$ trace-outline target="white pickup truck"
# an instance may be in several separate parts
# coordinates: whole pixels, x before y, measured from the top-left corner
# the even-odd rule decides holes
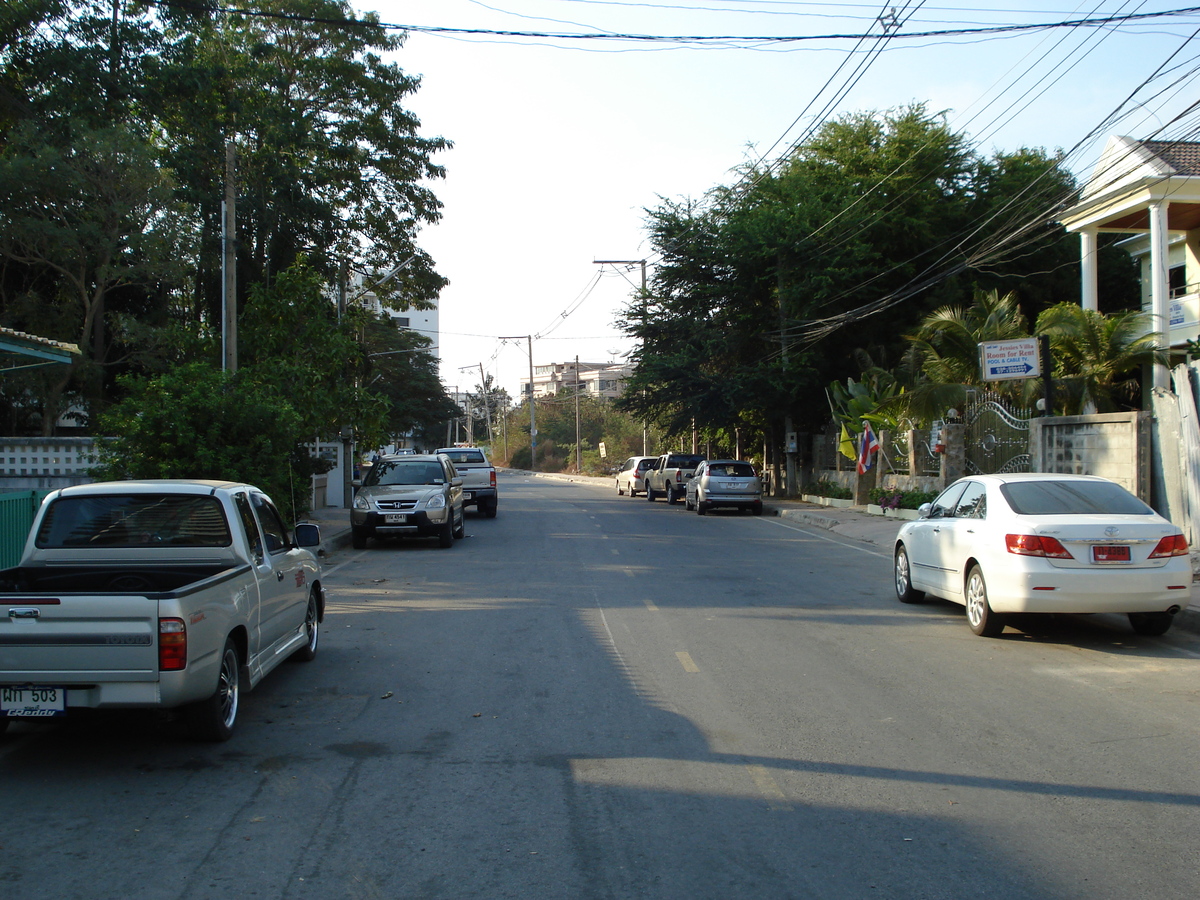
[[[487,458],[482,449],[475,447],[454,447],[438,449],[436,453],[448,455],[457,473],[463,480],[463,508],[473,505],[488,518],[493,518],[497,515],[498,499],[498,492],[495,469]]]
[[[646,493],[647,500],[653,501],[659,496],[664,496],[669,504],[673,505],[685,498],[687,483],[700,463],[706,459],[701,455],[672,452],[661,455],[645,475]]]
[[[77,707],[178,709],[196,738],[227,741],[235,727],[241,690],[249,690],[286,658],[313,659],[325,603],[318,560],[308,548],[320,543],[319,527],[299,524],[291,536],[272,502],[252,485],[212,481],[151,480],[92,484],[63,489],[47,495],[34,521],[19,566],[0,571],[0,731],[14,719],[60,716]]]

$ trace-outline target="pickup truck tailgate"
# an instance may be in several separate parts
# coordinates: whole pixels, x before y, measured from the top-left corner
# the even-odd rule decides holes
[[[18,594],[0,595],[0,683],[83,684],[101,676],[119,675],[122,681],[155,681],[158,677],[158,601],[143,596],[114,594],[94,595],[75,594],[52,598],[43,595],[23,597]]]

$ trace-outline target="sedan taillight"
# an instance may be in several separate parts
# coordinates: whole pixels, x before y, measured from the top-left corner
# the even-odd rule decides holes
[[[159,667],[161,671],[177,671],[182,670],[186,667],[187,657],[187,639],[186,626],[183,620],[179,618],[160,618],[159,623]]]
[[[1177,534],[1162,538],[1148,558],[1154,559],[1188,555],[1188,544],[1184,534]]]
[[[1008,552],[1019,555],[1034,556],[1061,559],[1073,559],[1072,554],[1056,539],[1052,537],[1037,535],[1007,534],[1005,539]]]

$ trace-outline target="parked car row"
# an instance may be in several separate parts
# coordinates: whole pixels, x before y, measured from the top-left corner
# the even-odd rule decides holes
[[[465,534],[465,507],[473,504],[484,517],[493,518],[497,515],[498,497],[495,470],[479,448],[448,448],[431,454],[400,454],[381,457],[372,466],[357,488],[351,512],[352,545],[356,549],[364,549],[369,538],[436,537],[441,548],[449,548]],[[454,460],[463,466],[461,473]]]
[[[635,496],[640,492],[651,502],[662,495],[670,506],[682,500],[686,508],[702,515],[715,508],[747,509],[759,516],[763,512],[762,483],[752,464],[746,461],[726,459],[706,460],[701,456],[692,454],[671,453],[656,457],[635,456],[628,459],[616,474],[617,495]]]

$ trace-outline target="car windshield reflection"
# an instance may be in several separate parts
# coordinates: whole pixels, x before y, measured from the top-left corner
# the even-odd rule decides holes
[[[423,485],[444,483],[444,474],[440,466],[435,463],[415,462],[388,462],[380,461],[375,464],[364,483],[364,486],[386,485]]]

